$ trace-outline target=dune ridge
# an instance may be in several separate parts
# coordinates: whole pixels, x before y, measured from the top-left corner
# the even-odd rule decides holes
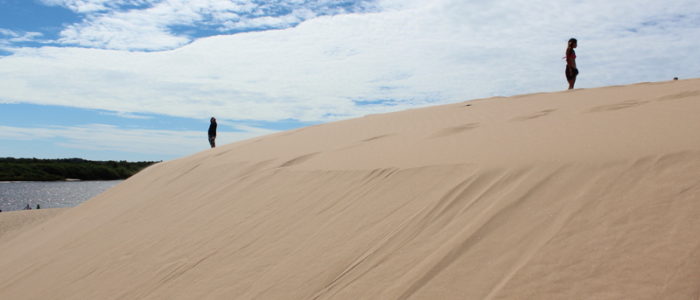
[[[151,167],[80,206],[65,211],[0,243],[0,299],[692,299],[700,296],[700,183],[700,140],[695,136],[700,130],[700,79],[687,80],[483,99],[379,115],[314,126],[235,143]]]

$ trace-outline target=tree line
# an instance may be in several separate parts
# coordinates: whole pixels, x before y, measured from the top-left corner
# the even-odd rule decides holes
[[[140,162],[114,161],[91,161],[77,158],[61,159],[12,158],[0,158],[0,181],[61,181],[69,179],[90,180],[112,180],[125,179],[135,174],[145,168],[157,162],[148,161]]]

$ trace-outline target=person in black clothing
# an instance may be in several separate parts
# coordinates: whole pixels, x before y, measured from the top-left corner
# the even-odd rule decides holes
[[[217,125],[216,120],[213,116],[210,120],[210,125],[208,131],[208,137],[211,148],[215,148],[215,144]]]
[[[577,46],[577,41],[575,38],[571,38],[568,42],[568,46],[566,52],[566,66],[565,73],[567,80],[569,84],[569,89],[573,89],[576,81],[576,78],[579,72],[577,68],[576,61],[576,55],[574,50]]]

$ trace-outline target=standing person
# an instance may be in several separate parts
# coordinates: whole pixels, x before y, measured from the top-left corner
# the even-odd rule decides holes
[[[565,73],[567,80],[569,84],[569,89],[574,89],[574,85],[576,80],[576,78],[579,72],[577,68],[575,58],[576,60],[576,55],[574,50],[577,46],[577,41],[575,38],[571,38],[568,42],[568,46],[566,50],[566,66]]]
[[[215,148],[215,144],[217,125],[216,120],[213,116],[210,120],[210,125],[208,131],[208,137],[211,148]]]

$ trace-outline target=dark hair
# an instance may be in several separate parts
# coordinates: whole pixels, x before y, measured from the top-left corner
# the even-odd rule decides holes
[[[577,39],[576,38],[573,38],[569,39],[568,43],[570,44],[573,43],[577,43]]]

